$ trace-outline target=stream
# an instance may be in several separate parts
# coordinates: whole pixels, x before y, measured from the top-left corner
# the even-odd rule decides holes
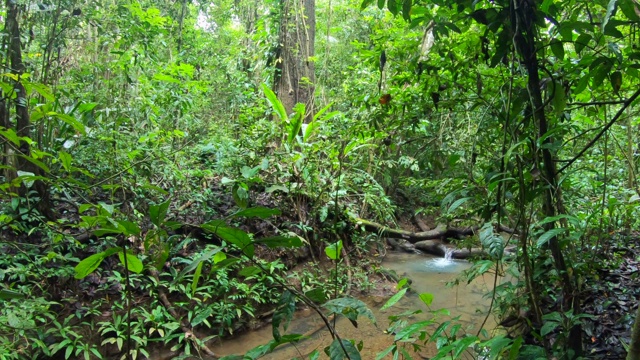
[[[389,326],[388,316],[410,310],[421,309],[427,311],[426,307],[417,294],[427,292],[435,295],[430,309],[434,310],[445,308],[450,311],[451,316],[442,316],[442,322],[458,315],[463,329],[475,334],[485,318],[490,299],[483,297],[493,288],[493,277],[488,274],[467,284],[463,280],[459,286],[447,287],[445,283],[455,279],[458,274],[471,266],[467,261],[441,258],[431,256],[392,252],[387,255],[382,264],[385,268],[393,270],[402,277],[408,277],[413,281],[411,287],[416,292],[407,295],[392,307],[383,311],[379,310],[388,299],[378,296],[366,296],[361,298],[373,312],[378,324],[376,328],[367,318],[358,319],[358,328],[354,327],[347,319],[341,318],[337,321],[336,328],[342,339],[353,339],[364,342],[364,347],[361,351],[362,359],[375,359],[377,354],[392,344],[393,337],[383,331]],[[316,332],[308,339],[294,345],[284,345],[260,359],[275,360],[283,360],[297,358],[305,359],[309,353],[316,349],[320,352],[320,359],[328,359],[322,350],[332,342],[330,334],[325,328]],[[222,356],[233,354],[243,354],[248,350],[272,340],[272,330],[270,325],[260,329],[242,334],[237,337],[223,340],[211,350]],[[286,333],[295,333],[302,334],[321,327],[322,321],[316,313],[309,309],[297,311]],[[435,356],[435,345],[431,343],[419,354],[424,357]],[[421,321],[429,318],[427,314],[419,314],[409,321]],[[489,317],[485,329],[491,329],[495,327],[494,317]],[[353,289],[353,293],[357,293],[357,289]],[[390,360],[392,355],[386,355]]]

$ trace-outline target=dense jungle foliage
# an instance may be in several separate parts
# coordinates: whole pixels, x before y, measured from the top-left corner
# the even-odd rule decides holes
[[[303,341],[306,334],[292,334],[286,327],[299,305],[312,309],[321,318],[333,342],[300,358],[361,359],[368,338],[344,338],[335,327],[336,317],[347,317],[353,325],[376,318],[359,296],[392,279],[394,288],[383,308],[389,309],[388,346],[376,359],[418,359],[421,348],[433,347],[435,359],[471,358],[494,359],[640,359],[640,322],[638,266],[640,262],[639,112],[640,80],[640,3],[636,0],[252,0],[170,1],[126,0],[6,0],[2,6],[0,101],[0,252],[0,359],[219,359],[212,343],[271,321],[273,341],[225,359],[256,359],[285,344]],[[459,286],[488,273],[498,286],[486,295],[498,328],[465,328],[452,319],[442,320],[448,309],[431,309],[434,293],[412,294],[411,281],[380,266],[390,240],[442,252],[454,247],[474,264],[458,278]],[[391,311],[402,297],[418,295],[425,307],[400,314]],[[429,320],[415,321],[418,311],[433,315]]]

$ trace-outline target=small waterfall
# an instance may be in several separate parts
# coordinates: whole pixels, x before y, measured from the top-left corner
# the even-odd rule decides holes
[[[444,259],[447,261],[452,261],[453,257],[453,255],[454,249],[452,248],[446,247],[445,250]]]

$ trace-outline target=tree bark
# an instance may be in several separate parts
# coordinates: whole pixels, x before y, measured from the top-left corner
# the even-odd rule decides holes
[[[16,117],[16,132],[18,136],[31,138],[31,126],[27,95],[25,88],[20,79],[26,69],[22,57],[21,48],[20,29],[18,21],[19,17],[19,9],[17,3],[11,0],[6,0],[6,8],[5,31],[9,39],[8,46],[8,57],[11,68],[11,73],[17,76],[17,80],[13,82],[13,90],[16,96],[12,101],[14,101]],[[10,158],[8,161],[15,164],[15,170],[20,171],[28,172],[38,176],[43,176],[43,170],[27,159],[31,157],[31,151],[29,143],[21,139],[18,149],[15,149],[16,157],[14,163]],[[54,215],[51,209],[51,204],[48,186],[41,180],[35,180],[33,186],[40,198],[37,206],[39,211],[49,219],[53,219]],[[5,106],[1,114],[6,125],[10,123],[8,110]],[[29,189],[22,185],[19,190],[19,194],[23,197],[28,196]]]
[[[279,57],[276,62],[275,91],[287,112],[291,113],[295,104],[304,103],[306,107],[305,123],[311,122],[314,112],[315,69],[314,60],[315,48],[314,44],[315,36],[315,0],[283,0],[281,7],[279,35]]]
[[[637,311],[635,320],[632,332],[631,342],[627,356],[626,360],[640,360],[640,306],[639,304]]]
[[[543,202],[543,213],[548,218],[553,217],[558,213],[563,213],[562,199],[558,183],[555,161],[557,159],[550,149],[554,140],[552,136],[546,136],[550,128],[545,112],[545,105],[542,99],[536,45],[536,36],[537,36],[535,3],[528,0],[511,0],[511,25],[515,35],[514,40],[517,51],[528,73],[527,86],[534,118],[538,127],[538,138],[544,139],[541,147],[542,157],[542,171],[546,185]],[[560,244],[556,236],[548,241],[555,266],[560,276],[563,295],[563,312],[571,311],[575,314],[580,314],[580,307],[574,284],[573,278],[568,270]],[[579,357],[582,353],[582,333],[580,324],[574,324],[570,330],[566,347],[575,351],[574,356]],[[549,222],[544,225],[544,229],[548,231],[555,228],[555,222]],[[555,91],[564,91],[560,88]]]

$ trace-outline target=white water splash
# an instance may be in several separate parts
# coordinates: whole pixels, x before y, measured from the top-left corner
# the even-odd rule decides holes
[[[448,261],[452,261],[453,257],[453,255],[454,249],[452,248],[447,247],[445,250],[444,259]]]

